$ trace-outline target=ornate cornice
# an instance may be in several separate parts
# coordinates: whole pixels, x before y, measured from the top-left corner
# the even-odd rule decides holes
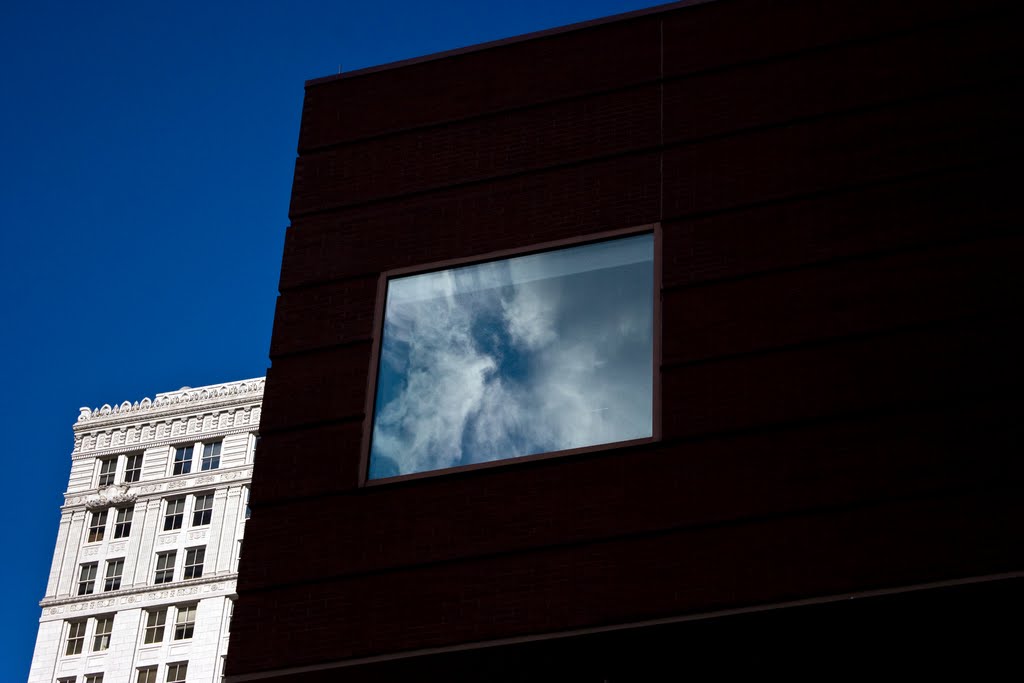
[[[261,377],[222,384],[194,388],[184,387],[178,391],[159,393],[152,400],[147,397],[133,403],[127,401],[115,406],[105,404],[99,408],[82,407],[74,427],[75,431],[106,427],[142,420],[162,418],[183,413],[202,411],[228,404],[249,401],[261,401],[266,379]]]

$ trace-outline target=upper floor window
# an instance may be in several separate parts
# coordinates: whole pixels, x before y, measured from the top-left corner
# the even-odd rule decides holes
[[[66,644],[65,651],[66,656],[82,654],[85,638],[87,621],[74,621],[69,623],[68,639]]]
[[[200,578],[203,573],[203,568],[205,557],[205,546],[201,547],[190,548],[186,550],[186,557],[183,572],[183,579]]]
[[[186,501],[185,497],[168,500],[164,521],[164,531],[180,529],[182,525]]]
[[[136,683],[157,683],[158,680],[157,675],[157,667],[152,666],[150,667],[139,668]]]
[[[107,510],[91,513],[90,522],[88,530],[88,542],[98,542],[103,540],[105,533],[105,528],[108,514]]]
[[[245,504],[244,519],[247,520],[251,518],[250,497],[250,488],[247,486],[244,487]]]
[[[112,629],[114,619],[112,615],[107,617],[100,617],[96,619],[96,625],[94,633],[92,651],[104,651],[109,648]]]
[[[107,562],[104,587],[104,591],[120,590],[124,564],[124,558],[117,559],[109,560]]]
[[[102,487],[111,485],[115,483],[118,460],[117,458],[100,459],[100,468],[98,480],[98,486]]]
[[[194,605],[177,608],[177,612],[173,639],[176,640],[188,639],[193,637],[194,630],[197,612],[197,607]]]
[[[201,463],[201,471],[219,469],[222,442],[218,441],[219,442],[203,443],[203,453]]]
[[[379,361],[375,376],[374,399],[367,478],[380,479],[521,457],[652,438],[654,434],[654,364],[655,234],[647,232],[582,244],[452,268],[387,274],[383,318],[378,321]]]
[[[80,572],[77,595],[86,595],[94,593],[95,582],[98,565],[95,561],[91,563],[82,564],[80,568]]]
[[[88,674],[85,676],[84,683],[103,683],[104,677],[104,673],[95,673],[93,674]]]
[[[138,453],[127,456],[124,477],[124,483],[131,483],[139,481],[141,477],[143,458],[143,453]]]
[[[173,581],[174,571],[176,560],[176,551],[172,550],[158,553],[157,556],[156,569],[154,579],[155,584],[167,583]]]
[[[114,535],[114,539],[128,537],[130,533],[133,516],[133,512],[134,508],[119,508],[116,513]]]
[[[174,452],[173,475],[189,474],[191,470],[194,446],[176,447]]]
[[[166,683],[183,683],[186,681],[188,665],[187,661],[176,663],[168,664],[167,671]]]
[[[210,524],[212,517],[212,513],[214,497],[214,493],[195,495],[195,504],[193,512],[192,526],[200,526]]]
[[[163,641],[167,612],[167,608],[158,610],[148,611],[144,636],[144,644],[150,644],[159,643]]]

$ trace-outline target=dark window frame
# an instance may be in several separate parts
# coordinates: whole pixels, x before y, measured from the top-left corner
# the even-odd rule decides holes
[[[359,487],[380,486],[417,479],[451,475],[474,470],[511,466],[515,464],[633,447],[662,441],[661,367],[662,357],[662,227],[660,222],[616,230],[607,231],[466,257],[433,262],[383,271],[379,274],[374,311],[374,321],[360,452]],[[373,428],[388,283],[393,279],[569,248],[634,236],[643,234],[653,234],[653,261],[652,400],[652,435],[649,437],[515,457],[377,479],[369,479],[371,441]]]

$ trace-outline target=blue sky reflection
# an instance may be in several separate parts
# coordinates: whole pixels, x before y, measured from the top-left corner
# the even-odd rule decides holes
[[[653,234],[642,235],[390,280],[387,298],[370,459],[370,478],[381,478],[652,436]]]

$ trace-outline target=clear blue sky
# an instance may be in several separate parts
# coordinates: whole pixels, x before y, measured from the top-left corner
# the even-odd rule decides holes
[[[0,630],[0,683],[26,680],[68,472],[77,407],[134,401],[161,391],[257,376],[265,373],[305,79],[351,70],[659,4],[640,0],[559,0],[399,2],[121,2],[91,3],[12,0],[0,4],[0,235],[3,259],[3,362],[0,372],[8,521],[0,587],[6,592]]]

